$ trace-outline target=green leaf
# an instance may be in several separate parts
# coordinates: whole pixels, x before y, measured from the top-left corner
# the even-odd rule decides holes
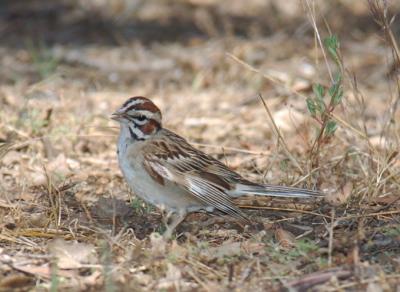
[[[322,100],[325,94],[325,92],[324,87],[320,84],[318,83],[313,85],[313,91],[316,97]]]
[[[332,136],[335,132],[337,128],[337,124],[334,120],[330,120],[327,122],[326,129],[326,136]]]
[[[332,98],[336,95],[339,89],[340,85],[340,84],[335,82],[329,89],[328,92],[329,96]]]
[[[342,77],[340,73],[338,73],[335,78],[334,84],[328,89],[328,93],[331,99],[331,104],[335,105],[334,106],[338,105],[341,101],[343,96],[342,79]]]
[[[330,55],[336,63],[339,63],[339,56],[338,54],[339,44],[338,38],[334,35],[331,36],[326,38],[324,41],[325,48],[326,48]]]
[[[332,48],[336,50],[339,46],[339,42],[337,37],[338,36],[332,35],[325,38],[324,43],[326,48]]]
[[[343,89],[340,87],[336,93],[332,98],[332,104],[335,106],[341,103],[341,101],[343,97]]]
[[[289,170],[288,169],[289,163],[290,160],[288,159],[284,159],[282,160],[281,160],[279,164],[280,168],[280,170],[285,171]]]
[[[334,35],[332,35],[324,39],[324,44],[327,49],[331,48],[332,49],[335,51],[337,50],[339,46],[339,42],[337,37]]]
[[[322,85],[317,83],[313,85],[313,91],[316,97],[314,102],[315,106],[316,112],[322,113],[324,112],[326,107],[324,102],[323,99],[325,95],[325,89]]]
[[[322,114],[325,111],[326,107],[325,103],[324,103],[323,99],[319,98],[316,98],[315,101],[316,107],[316,111]]]
[[[335,83],[341,84],[342,82],[342,76],[340,72],[338,72],[335,77],[335,79],[334,77]]]
[[[308,110],[313,117],[317,116],[316,115],[316,105],[314,100],[310,98],[307,98],[306,101]]]

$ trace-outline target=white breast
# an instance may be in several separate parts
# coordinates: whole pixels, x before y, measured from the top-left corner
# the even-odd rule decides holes
[[[170,210],[189,209],[195,210],[204,208],[203,204],[193,197],[188,191],[172,182],[165,180],[163,185],[154,180],[147,172],[143,166],[143,150],[146,146],[147,141],[133,141],[129,136],[125,136],[122,130],[118,143],[118,159],[120,168],[127,183],[134,193],[136,195],[148,202],[162,208],[166,208]]]

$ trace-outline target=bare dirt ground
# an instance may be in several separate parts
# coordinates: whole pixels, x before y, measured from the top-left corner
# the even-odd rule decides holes
[[[400,11],[400,6],[391,0],[385,19],[383,1],[284,1],[194,1],[97,1],[32,1],[3,1],[0,14],[0,291],[79,291],[83,290],[126,291],[226,291],[286,291],[397,291],[400,287],[400,126],[399,20],[390,18]],[[244,226],[229,217],[206,214],[191,214],[179,228],[173,240],[167,242],[159,235],[164,230],[161,211],[139,200],[128,190],[117,165],[115,144],[119,127],[108,117],[126,98],[136,95],[148,96],[161,108],[165,125],[253,181],[320,188],[327,195],[324,199],[313,201],[274,200],[267,198],[245,198],[238,202],[254,220],[254,226]],[[332,51],[321,43],[331,33],[337,35],[341,46]],[[390,22],[390,29],[382,29],[384,21]],[[317,99],[322,89],[328,97]],[[331,94],[338,102],[330,104]]]

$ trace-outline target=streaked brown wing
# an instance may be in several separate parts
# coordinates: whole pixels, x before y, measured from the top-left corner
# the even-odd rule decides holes
[[[195,172],[201,174],[211,182],[218,185],[227,190],[232,189],[234,184],[240,182],[245,182],[245,180],[238,174],[219,161],[191,146],[186,140],[170,131],[163,129],[167,133],[159,138],[152,141],[151,145],[146,149],[148,149],[147,153],[151,153],[153,157],[149,157],[149,159],[162,161],[168,164],[168,166],[182,173]]]
[[[182,138],[168,131],[167,135],[151,141],[148,146],[144,149],[145,153],[144,167],[156,181],[167,180],[190,192],[195,197],[206,204],[240,219],[246,219],[246,215],[241,212],[235,205],[230,197],[224,192],[232,189],[234,187],[233,182],[236,180],[242,180],[241,176],[232,171],[220,162],[196,149],[189,144]],[[168,137],[169,141],[164,137]]]

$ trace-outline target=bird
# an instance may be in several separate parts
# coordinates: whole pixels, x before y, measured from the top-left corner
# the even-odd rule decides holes
[[[170,223],[166,223],[165,238],[171,237],[175,229],[185,218],[188,213],[202,211],[211,212],[218,211],[232,216],[242,221],[250,222],[249,218],[234,202],[234,198],[249,195],[294,198],[303,198],[318,197],[322,194],[317,190],[257,183],[249,181],[218,160],[194,147],[181,136],[163,127],[161,110],[149,99],[142,96],[137,96],[127,99],[110,117],[121,125],[117,145],[117,154],[119,166],[125,180],[134,194],[149,203],[167,211],[167,218],[172,219]]]

